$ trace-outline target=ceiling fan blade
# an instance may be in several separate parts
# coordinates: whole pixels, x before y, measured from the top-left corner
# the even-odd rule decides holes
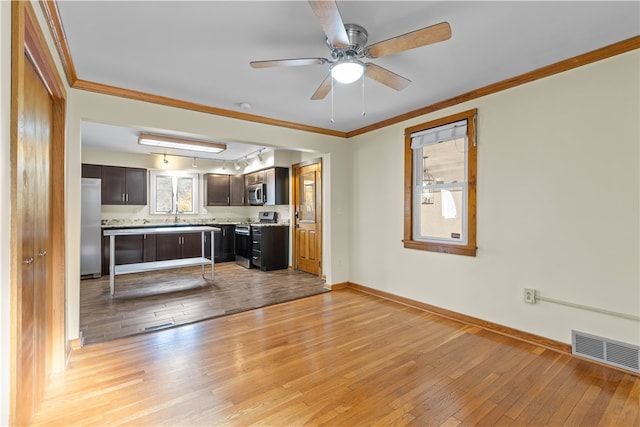
[[[324,99],[331,90],[332,88],[332,80],[331,73],[328,73],[323,81],[312,96],[310,100],[317,100]]]
[[[411,84],[411,81],[403,77],[384,68],[379,66],[372,63],[367,63],[365,66],[365,75],[395,90],[399,91],[405,88]]]
[[[313,65],[322,64],[329,62],[326,58],[298,58],[296,59],[268,60],[262,61],[254,61],[250,62],[251,67],[256,68],[281,67]]]
[[[309,3],[314,13],[318,19],[329,42],[336,47],[347,47],[349,44],[349,39],[343,22],[336,3],[335,1],[316,1],[308,0]]]
[[[431,44],[442,41],[447,40],[451,37],[451,29],[449,23],[443,22],[438,24],[424,28],[373,44],[366,49],[366,56],[370,58],[376,58]]]

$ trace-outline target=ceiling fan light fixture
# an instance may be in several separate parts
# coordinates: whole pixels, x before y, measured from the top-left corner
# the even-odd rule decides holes
[[[140,133],[138,140],[138,143],[142,145],[158,146],[158,147],[178,149],[193,151],[212,153],[220,153],[226,149],[226,144],[206,141],[202,141],[172,137],[160,135],[156,135],[144,133]]]
[[[344,60],[341,60],[331,67],[331,76],[337,81],[344,84],[350,84],[361,78],[364,72],[364,65],[361,61],[354,59],[348,59]]]

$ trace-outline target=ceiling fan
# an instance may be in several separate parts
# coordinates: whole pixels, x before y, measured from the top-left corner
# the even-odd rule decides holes
[[[420,29],[367,46],[368,34],[364,27],[354,24],[343,24],[336,2],[323,0],[318,1],[308,0],[312,9],[323,29],[326,36],[326,43],[330,50],[332,59],[322,58],[303,58],[257,61],[249,62],[253,68],[283,67],[311,65],[331,64],[328,74],[312,96],[311,100],[317,100],[325,98],[332,88],[332,78],[342,83],[352,83],[364,75],[398,91],[407,87],[412,81],[389,70],[370,62],[364,63],[363,58],[373,59],[415,48],[447,40],[451,37],[451,30],[448,23],[444,22]]]

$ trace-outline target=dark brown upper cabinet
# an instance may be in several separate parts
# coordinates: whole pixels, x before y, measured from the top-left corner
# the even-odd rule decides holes
[[[243,175],[231,175],[230,178],[230,206],[241,206],[245,205],[245,179]]]
[[[289,168],[283,167],[276,167],[264,170],[264,182],[266,185],[266,196],[265,205],[283,205],[289,203]]]
[[[101,188],[102,205],[147,205],[147,170],[140,168],[133,168],[87,164],[82,164],[82,178],[98,178],[102,179]]]
[[[230,203],[230,176],[223,174],[206,174],[206,206],[228,206]]]

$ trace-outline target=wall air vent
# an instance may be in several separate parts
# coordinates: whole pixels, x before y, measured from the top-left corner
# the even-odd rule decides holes
[[[586,358],[594,360],[613,366],[631,371],[636,373],[640,373],[640,347],[638,346],[588,334],[572,330],[572,353]]]

